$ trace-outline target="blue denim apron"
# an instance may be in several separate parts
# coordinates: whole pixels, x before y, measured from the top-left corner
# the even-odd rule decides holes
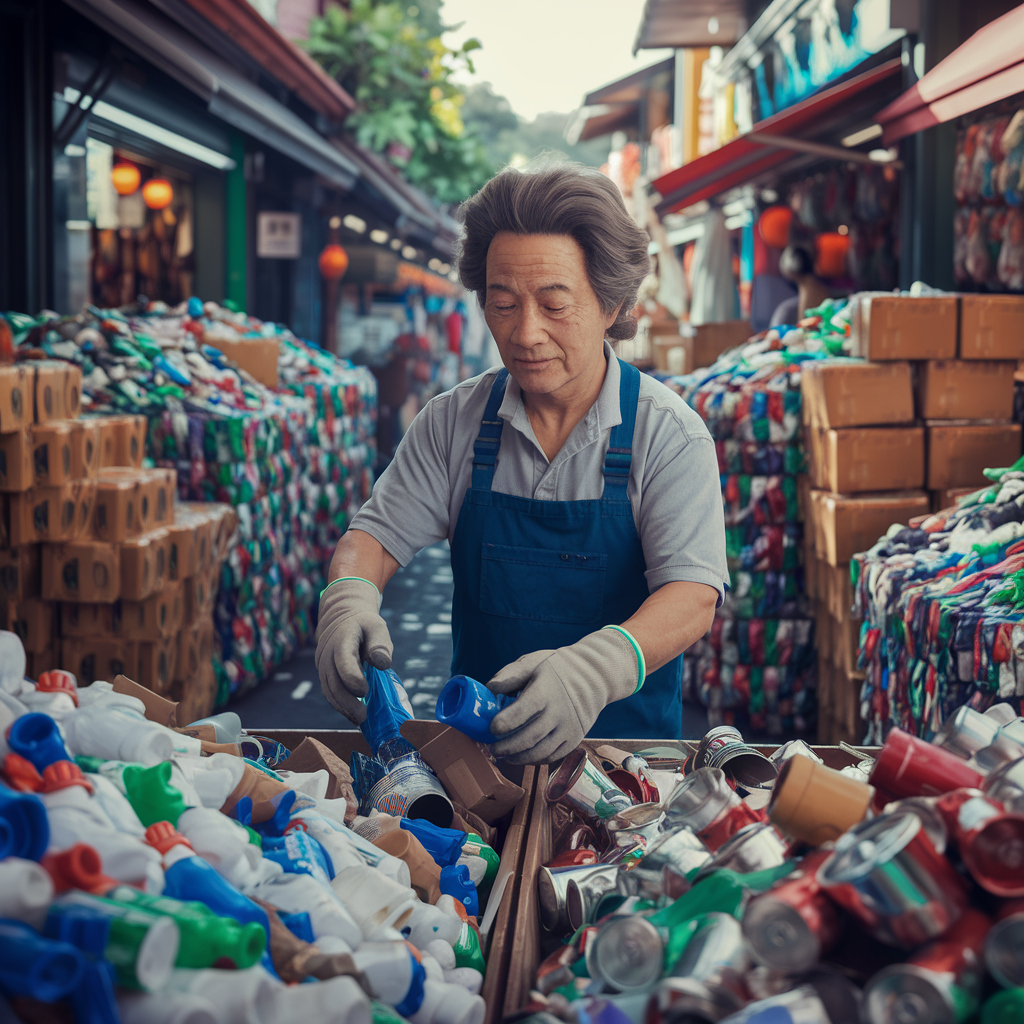
[[[454,649],[452,670],[486,682],[500,669],[527,653],[570,645],[605,625],[625,623],[649,596],[643,552],[627,493],[640,380],[638,369],[620,361],[620,409],[623,422],[612,429],[603,469],[604,487],[601,499],[553,501],[517,497],[491,490],[503,425],[498,415],[509,373],[503,368],[495,379],[474,446],[472,481],[461,507],[451,548],[454,587],[452,627]],[[682,723],[681,680],[682,656],[649,675],[639,693],[605,707],[588,735],[610,738],[680,738]]]

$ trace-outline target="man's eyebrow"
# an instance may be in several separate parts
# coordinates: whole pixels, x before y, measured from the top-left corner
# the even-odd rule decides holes
[[[571,289],[567,285],[560,283],[555,283],[550,285],[542,287],[539,291],[541,292],[554,291],[562,291],[567,293],[571,293]]]
[[[498,283],[492,283],[487,286],[488,291],[500,291],[508,293],[512,293],[512,289],[505,285]]]

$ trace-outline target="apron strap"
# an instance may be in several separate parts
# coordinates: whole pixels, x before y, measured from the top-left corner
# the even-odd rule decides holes
[[[502,368],[496,375],[481,422],[479,434],[474,442],[473,453],[472,489],[491,491],[496,461],[502,435],[503,421],[498,416],[509,374],[506,368]]]
[[[604,500],[621,501],[627,500],[626,493],[631,469],[632,447],[640,385],[640,374],[636,367],[619,359],[620,375],[620,414],[623,421],[612,429],[604,462]]]

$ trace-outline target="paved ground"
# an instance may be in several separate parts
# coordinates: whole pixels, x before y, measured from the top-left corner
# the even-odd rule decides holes
[[[423,549],[407,567],[398,571],[386,588],[381,612],[389,627],[394,644],[394,667],[408,691],[417,718],[433,719],[437,696],[450,674],[452,647],[450,631],[452,592],[453,588],[448,546],[446,542]],[[350,724],[322,697],[314,660],[314,648],[307,648],[278,669],[272,678],[227,707],[238,712],[246,729],[350,728]],[[687,737],[700,737],[708,728],[705,708],[687,703],[684,713]]]
[[[398,571],[385,590],[382,614],[389,626],[395,649],[393,666],[406,687],[417,717],[432,719],[437,696],[449,676],[452,651],[450,630],[452,583],[448,544],[444,542],[425,549],[405,568]],[[314,660],[314,648],[307,648],[280,667],[272,678],[227,707],[239,714],[245,728],[349,728],[349,723],[329,705],[321,693]]]

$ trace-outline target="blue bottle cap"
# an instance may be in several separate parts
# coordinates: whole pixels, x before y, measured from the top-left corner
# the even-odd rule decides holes
[[[48,715],[36,712],[23,715],[14,721],[8,732],[8,744],[12,750],[33,764],[40,773],[50,764],[56,761],[70,760],[71,756],[66,749],[56,721]]]
[[[465,865],[456,864],[441,868],[440,888],[443,893],[452,897],[463,905],[470,916],[477,916],[479,912],[479,901],[476,887],[472,881],[468,869]]]

